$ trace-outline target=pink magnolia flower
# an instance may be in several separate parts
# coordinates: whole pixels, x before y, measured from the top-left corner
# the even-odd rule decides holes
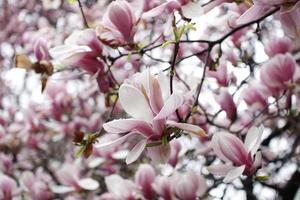
[[[99,199],[107,200],[105,199],[114,200],[133,200],[137,199],[138,191],[137,186],[130,180],[124,179],[120,176],[116,174],[115,174],[105,177],[105,183],[108,191],[109,192],[105,194]],[[110,196],[110,198],[105,198],[108,196]]]
[[[109,81],[107,76],[104,76],[105,71],[104,67],[104,63],[101,59],[102,53],[102,45],[98,38],[97,39],[96,32],[92,29],[85,29],[85,30],[74,32],[66,39],[64,45],[57,46],[49,50],[52,57],[60,61],[63,65],[67,66],[71,66],[78,67],[86,71],[97,79],[98,86],[102,92],[107,92],[109,88]]]
[[[91,191],[95,190],[99,187],[99,183],[95,180],[91,178],[80,178],[80,164],[78,159],[77,161],[79,162],[71,163],[65,163],[58,171],[57,169],[56,175],[58,179],[62,185],[53,185],[51,188],[54,193],[58,193],[60,194],[72,192],[76,191],[80,191],[84,190]]]
[[[180,199],[185,200],[193,200],[198,198],[199,197],[204,195],[207,189],[207,185],[205,180],[201,175],[190,170],[183,174],[176,174],[173,178],[173,184],[174,190],[176,194]]]
[[[171,150],[169,158],[168,163],[174,167],[176,166],[178,161],[179,153],[181,149],[181,145],[180,142],[179,142],[176,140],[172,141],[170,143]]]
[[[157,176],[155,179],[154,184],[153,182],[152,186],[156,193],[160,196],[165,200],[171,200],[175,199],[175,195],[174,191],[172,187],[172,178],[170,177],[161,176]]]
[[[226,87],[228,83],[227,65],[227,63],[222,62],[218,68],[217,67],[217,71],[208,70],[207,73],[208,76],[211,77],[215,78],[220,86]]]
[[[20,181],[22,187],[30,198],[34,200],[48,200],[53,199],[53,194],[50,190],[48,186],[48,185],[51,181],[51,177],[46,174],[42,172],[41,167],[37,172],[36,174],[31,173],[33,172],[27,171],[23,172],[21,176]]]
[[[38,61],[43,61],[41,60],[48,61],[50,58],[50,56],[47,44],[45,40],[41,38],[37,40],[34,45],[34,49],[35,57],[36,57]]]
[[[142,17],[145,19],[153,18],[154,17],[158,17],[165,13],[169,14],[175,11],[180,11],[184,17],[191,19],[197,17],[201,16],[203,12],[202,10],[203,10],[201,5],[197,3],[195,3],[189,0],[169,0],[165,1],[158,6],[144,13]]]
[[[16,181],[8,176],[3,174],[0,174],[0,200],[6,200],[13,199],[14,196],[18,195],[19,191]]]
[[[206,136],[205,131],[199,127],[191,124],[174,122],[167,120],[175,111],[177,109],[184,104],[185,100],[183,95],[176,93],[169,95],[169,90],[163,92],[162,88],[167,85],[168,79],[161,73],[157,80],[147,69],[145,72],[134,75],[131,80],[127,80],[120,86],[119,93],[119,99],[124,111],[134,118],[114,120],[104,124],[103,127],[108,133],[113,133],[118,134],[125,133],[125,135],[114,141],[107,143],[95,145],[96,148],[102,148],[106,146],[124,143],[126,141],[137,141],[127,156],[126,161],[127,164],[131,163],[137,160],[146,147],[149,142],[160,142],[165,137],[173,132],[170,128],[172,127],[178,130],[182,130],[199,136]],[[158,160],[162,162],[166,162],[169,155],[169,144],[165,145],[160,145],[152,147],[147,147],[148,153],[152,156],[154,162]]]
[[[262,66],[260,74],[260,78],[262,83],[270,90],[272,94],[277,94],[282,90],[287,88],[288,84],[292,79],[294,75],[296,68],[297,65],[294,59],[291,54],[278,54]]]
[[[102,22],[96,29],[97,33],[102,41],[110,45],[117,46],[121,44],[130,44],[133,42],[133,38],[136,30],[135,27],[137,21],[131,5],[127,1],[123,0],[117,0],[110,3],[103,17]]]
[[[293,45],[292,40],[286,37],[281,37],[283,38],[271,38],[269,42],[265,45],[265,51],[269,57],[272,57],[278,54],[284,54],[289,52],[293,49]]]
[[[154,195],[153,188],[152,190],[152,185],[155,179],[155,171],[153,167],[151,165],[147,164],[141,164],[138,169],[135,175],[135,183],[140,186],[141,190],[143,194],[146,199],[152,199]]]
[[[228,118],[229,119],[232,121],[234,121],[236,118],[237,113],[237,109],[232,97],[227,90],[227,89],[222,87],[221,89],[220,87],[220,93],[216,98],[217,101],[221,107],[221,109],[225,111]]]
[[[226,162],[225,164],[212,165],[207,168],[213,174],[218,175],[225,176],[224,182],[230,182],[241,175],[250,176],[254,174],[257,169],[261,164],[261,152],[258,150],[262,141],[263,128],[262,126],[258,128],[254,127],[250,128],[245,139],[244,145],[239,138],[231,134],[225,133],[214,134],[211,143],[213,149],[215,154],[222,160]]]

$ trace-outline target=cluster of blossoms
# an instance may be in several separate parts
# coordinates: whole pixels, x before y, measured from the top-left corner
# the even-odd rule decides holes
[[[296,0],[247,0],[243,1],[225,0],[202,1],[182,0],[123,0],[107,1],[74,0],[64,1],[34,0],[10,1],[4,0],[0,5],[0,63],[0,200],[19,198],[40,200],[55,199],[125,200],[138,199],[192,200],[199,198],[232,198],[231,191],[243,191],[241,199],[251,198],[262,195],[265,188],[272,189],[272,198],[296,199],[300,185],[297,181],[299,176],[299,156],[300,92],[299,42],[300,34],[300,2]]]

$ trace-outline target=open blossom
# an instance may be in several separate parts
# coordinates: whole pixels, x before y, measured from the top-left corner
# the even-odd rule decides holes
[[[57,46],[49,50],[52,57],[58,60],[66,66],[78,67],[86,71],[95,77],[97,81],[99,87],[102,92],[107,92],[109,88],[108,80],[109,76],[104,76],[105,71],[105,67],[104,62],[100,59],[102,55],[102,45],[98,38],[97,39],[96,32],[92,29],[87,29],[80,31],[75,31],[65,40],[64,45]]]
[[[269,89],[272,94],[278,94],[278,92],[282,91],[282,90],[287,88],[289,82],[291,82],[295,73],[296,67],[297,65],[294,58],[293,58],[291,54],[278,54],[267,62],[262,66],[260,74],[261,82]]]
[[[118,0],[112,2],[108,7],[106,12],[103,17],[101,24],[96,28],[97,33],[103,42],[113,46],[123,44],[129,44],[133,42],[133,38],[136,30],[135,25],[137,21],[131,5],[127,1],[123,0]]]
[[[127,164],[134,162],[139,157],[146,147],[148,143],[155,142],[160,142],[165,137],[173,133],[173,129],[181,130],[200,136],[206,136],[205,131],[199,127],[191,124],[177,122],[168,120],[169,117],[180,107],[184,104],[185,98],[183,95],[176,93],[169,95],[169,90],[166,91],[162,90],[168,80],[163,74],[159,75],[158,79],[151,75],[147,69],[145,72],[136,74],[131,79],[126,81],[120,86],[119,93],[119,99],[123,109],[133,118],[114,120],[104,124],[103,127],[108,133],[123,134],[125,133],[125,135],[114,141],[107,143],[95,145],[95,147],[102,148],[109,145],[120,144],[126,141],[137,141],[127,156],[126,161]],[[165,145],[156,145],[152,147],[147,147],[148,155],[151,155],[152,161],[167,162],[170,150],[169,143]]]
[[[211,143],[213,149],[215,154],[222,160],[226,162],[225,164],[212,165],[207,168],[213,174],[218,175],[225,176],[223,182],[230,182],[242,175],[250,176],[254,174],[261,164],[261,153],[262,152],[258,151],[262,140],[263,128],[262,126],[258,128],[253,126],[248,132],[244,144],[242,142],[239,138],[231,134],[225,133],[218,133],[214,134]]]

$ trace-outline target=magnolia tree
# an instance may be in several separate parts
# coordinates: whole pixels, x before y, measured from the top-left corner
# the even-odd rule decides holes
[[[147,199],[183,200],[206,199],[300,199],[300,134],[300,20],[300,1],[295,0],[102,0],[1,0],[0,5],[0,65],[0,200],[21,199],[45,200],[49,199],[116,200]]]

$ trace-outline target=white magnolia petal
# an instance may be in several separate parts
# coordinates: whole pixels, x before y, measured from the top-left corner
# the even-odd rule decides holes
[[[121,137],[116,139],[116,140],[111,141],[102,143],[98,143],[94,145],[95,148],[99,148],[110,147],[119,145],[123,143],[127,140],[127,138],[132,136],[134,135],[138,135],[140,134],[136,132],[132,132],[130,133],[129,133]],[[101,137],[99,140],[101,141]]]
[[[187,133],[191,133],[197,136],[206,137],[207,137],[207,135],[205,131],[203,129],[198,126],[191,124],[183,123],[179,123],[172,121],[167,121],[167,124],[171,126],[176,127],[187,132]]]
[[[104,130],[110,133],[123,133],[130,132],[134,130],[136,130],[142,134],[146,137],[148,137],[154,134],[154,133],[151,126],[146,122],[142,120],[132,119],[120,119],[118,120],[114,120],[103,124],[103,128],[106,129]]]
[[[68,193],[76,190],[75,189],[75,188],[70,186],[58,185],[52,185],[54,186],[50,186],[51,191],[58,194],[63,194]]]
[[[126,158],[126,164],[130,164],[136,161],[140,155],[141,155],[145,148],[147,144],[147,139],[142,139],[144,140],[139,141],[128,154]]]
[[[176,109],[183,105],[184,101],[184,97],[180,95],[173,93],[167,100],[164,105],[160,112],[158,114],[154,119],[155,120],[163,119],[170,115],[171,114],[176,111]]]
[[[257,151],[262,141],[262,137],[264,129],[263,126],[258,127],[252,126],[254,127],[251,127],[246,136],[244,144],[245,148],[246,148],[247,152],[251,152],[252,157]]]
[[[229,174],[227,173],[235,167],[230,164],[217,164],[215,165],[211,165],[207,167],[207,170],[212,174],[219,176],[226,176],[226,174]]]
[[[63,60],[68,58],[78,53],[89,52],[91,51],[91,48],[87,46],[71,45],[61,45],[50,49],[49,52],[52,57],[59,60]]]
[[[137,119],[142,119],[147,121],[151,121],[153,118],[153,114],[149,104],[143,93],[133,86],[125,83],[124,85],[123,83],[119,90],[119,96],[120,102],[123,108],[128,114]]]
[[[243,166],[236,167],[229,171],[225,177],[223,181],[223,182],[227,183],[231,182],[235,179],[239,177],[239,176],[243,174],[245,167],[245,165],[241,165]]]
[[[86,190],[97,190],[95,189],[99,188],[99,184],[96,180],[89,178],[83,178],[85,179],[81,179],[78,181],[78,185],[82,188]]]
[[[201,15],[202,17],[203,12],[203,8],[200,3],[189,2],[189,3],[181,7],[182,15],[183,13],[184,17],[191,19],[200,17]]]

